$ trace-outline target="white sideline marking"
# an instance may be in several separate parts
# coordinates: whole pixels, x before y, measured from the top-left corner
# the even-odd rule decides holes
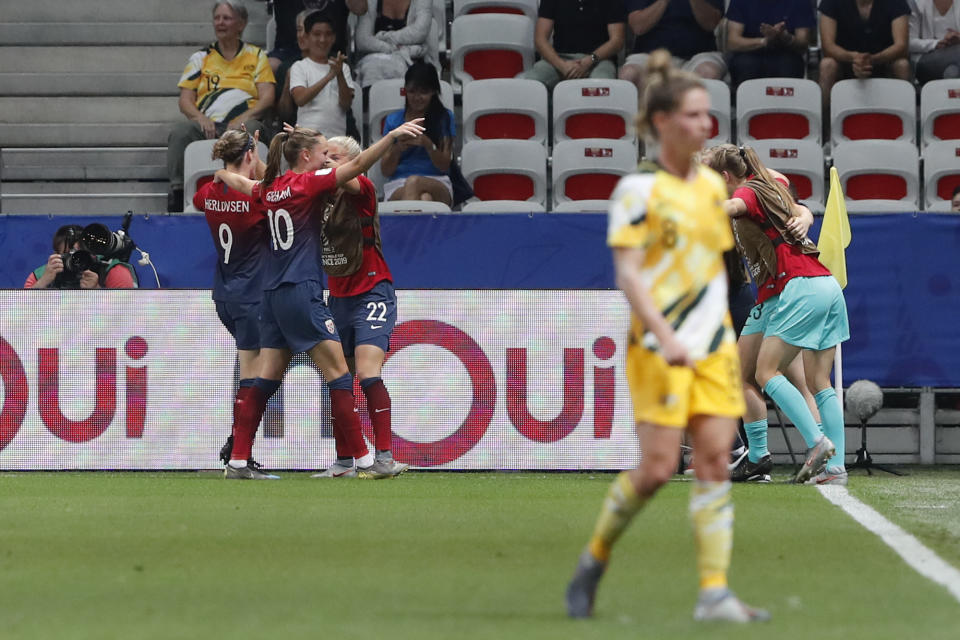
[[[876,511],[853,496],[842,486],[818,486],[817,488],[824,497],[839,507],[865,528],[878,536],[891,548],[911,567],[923,576],[945,587],[956,600],[960,603],[960,571],[945,561],[914,537]]]

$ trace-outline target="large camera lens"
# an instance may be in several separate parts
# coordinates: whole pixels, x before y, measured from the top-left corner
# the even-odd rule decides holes
[[[119,248],[119,241],[106,225],[99,223],[92,223],[84,228],[83,233],[81,237],[83,242],[90,251],[99,255],[107,255],[112,253]]]
[[[77,274],[81,273],[87,270],[91,270],[97,263],[97,259],[91,252],[83,250],[75,250],[63,256],[64,267],[64,271],[68,273]]]

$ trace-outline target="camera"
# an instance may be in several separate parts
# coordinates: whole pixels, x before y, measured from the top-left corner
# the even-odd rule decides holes
[[[132,214],[126,214],[120,230],[113,232],[106,225],[99,223],[93,223],[84,228],[80,239],[84,246],[95,254],[107,259],[113,259],[128,263],[131,255],[136,245],[127,233],[132,218]]]
[[[65,269],[56,276],[50,288],[67,289],[79,289],[83,271],[92,271],[98,275],[99,282],[103,283],[111,261],[129,262],[132,251],[137,247],[128,234],[128,230],[132,219],[132,214],[128,213],[124,217],[121,229],[112,232],[105,224],[93,223],[84,227],[78,238],[71,234],[66,237],[66,246],[71,249],[61,256]],[[71,248],[79,241],[82,248],[76,249]]]

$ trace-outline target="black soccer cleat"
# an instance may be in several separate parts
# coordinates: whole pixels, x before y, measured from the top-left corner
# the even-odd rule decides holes
[[[768,483],[771,481],[772,461],[770,454],[766,454],[756,463],[750,461],[748,457],[744,457],[737,466],[731,473],[731,481],[736,482],[745,482]]]
[[[228,464],[231,458],[234,441],[233,435],[229,435],[226,442],[222,447],[219,453],[219,458],[224,465]]]

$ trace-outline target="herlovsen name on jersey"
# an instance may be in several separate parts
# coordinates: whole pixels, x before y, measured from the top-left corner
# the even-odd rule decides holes
[[[221,213],[250,213],[250,202],[237,200],[230,201],[226,201],[210,199],[204,199],[204,211],[213,211]]]

